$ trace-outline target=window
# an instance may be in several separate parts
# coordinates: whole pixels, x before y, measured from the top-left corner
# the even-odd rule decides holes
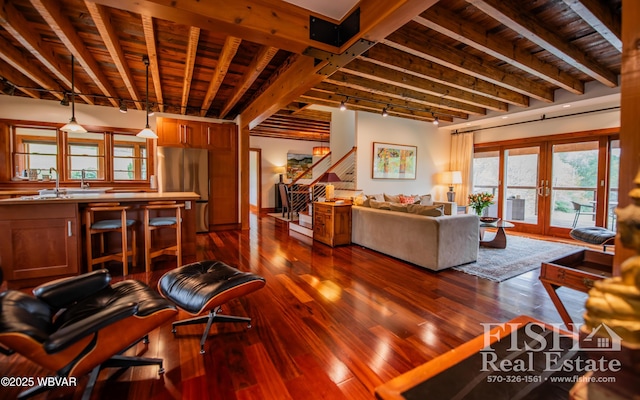
[[[84,180],[106,182],[119,182],[148,181],[149,177],[148,169],[153,165],[152,155],[149,151],[147,139],[137,137],[133,133],[111,132],[65,133],[51,127],[14,126],[12,132],[12,167],[15,180],[34,180],[33,172],[37,170],[37,180],[42,180],[49,174],[51,179],[57,179],[57,174],[50,175],[50,168],[56,168],[61,182],[78,182],[84,176]]]
[[[57,131],[54,129],[30,128],[16,127],[14,133],[14,171],[16,178],[27,179],[28,175],[28,170],[33,169],[37,170],[38,179],[41,179],[43,174],[48,175],[51,168],[57,168]]]
[[[66,154],[67,160],[67,179],[72,180],[80,180],[84,170],[85,179],[90,180],[106,180],[105,167],[105,134],[101,133],[77,133],[69,132],[67,135],[67,150]]]
[[[114,134],[113,176],[113,180],[123,180],[127,181],[136,180],[147,180],[147,144],[146,139],[130,135]]]

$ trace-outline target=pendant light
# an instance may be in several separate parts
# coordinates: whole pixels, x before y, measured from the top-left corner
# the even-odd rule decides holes
[[[158,137],[154,131],[150,128],[149,123],[149,60],[147,56],[143,57],[143,61],[146,67],[146,105],[145,109],[146,119],[146,124],[145,128],[136,135],[136,136],[144,138],[153,139],[157,139]]]
[[[82,133],[87,133],[87,130],[85,128],[78,124],[75,118],[75,99],[74,76],[74,57],[75,56],[71,55],[71,96],[72,116],[69,122],[61,128],[61,131],[67,132]]]

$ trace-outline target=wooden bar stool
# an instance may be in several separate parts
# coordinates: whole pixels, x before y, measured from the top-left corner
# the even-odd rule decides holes
[[[113,260],[122,262],[123,266],[123,275],[128,275],[128,257],[132,256],[132,264],[135,268],[137,255],[136,246],[136,241],[135,220],[127,219],[126,211],[131,207],[123,206],[118,203],[89,203],[85,209],[86,242],[87,250],[87,260],[88,270],[92,272],[94,264],[101,264],[107,261]],[[121,235],[122,247],[119,252],[110,254],[105,254],[105,240],[104,233],[119,232]],[[96,220],[95,218],[97,213],[105,213],[108,212],[120,212],[120,219],[112,219]],[[99,256],[94,259],[93,254],[92,235],[98,234],[100,238],[100,247]],[[131,230],[131,250],[128,250],[127,230]]]
[[[177,257],[177,267],[181,266],[182,260],[182,249],[181,245],[182,239],[182,209],[185,205],[174,201],[155,201],[141,207],[144,211],[145,258],[145,266],[146,272],[150,272],[152,259],[161,255],[173,255]],[[176,233],[176,244],[170,246],[152,250],[152,231],[169,228],[175,229]],[[163,216],[159,215],[152,218],[151,211],[161,212],[163,210],[174,210],[175,216]]]

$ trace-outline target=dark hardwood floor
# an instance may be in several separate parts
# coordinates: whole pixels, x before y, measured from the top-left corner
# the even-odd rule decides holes
[[[538,280],[538,271],[532,271],[501,283],[496,283],[451,270],[434,273],[357,246],[331,248],[304,238],[290,236],[285,225],[271,218],[252,215],[251,230],[203,234],[198,236],[198,258],[221,260],[242,270],[254,272],[266,278],[266,287],[223,307],[224,313],[253,317],[253,327],[247,330],[244,324],[224,324],[213,327],[203,356],[198,351],[203,325],[180,327],[174,337],[169,323],[151,332],[149,345],[139,344],[127,353],[164,358],[166,373],[158,376],[157,367],[137,367],[119,371],[103,370],[93,392],[92,399],[372,399],[375,387],[481,334],[483,330],[481,323],[507,321],[523,313],[552,324],[562,322],[551,301]],[[47,372],[16,355],[0,358],[2,376],[46,376]],[[559,292],[575,322],[581,322],[586,294],[561,288]],[[80,399],[88,378],[82,377],[76,390],[59,388],[35,398],[44,399]],[[127,277],[141,280],[155,287],[159,278],[172,265],[159,263],[151,274],[135,273]],[[1,398],[15,398],[21,389],[2,387],[0,393]]]

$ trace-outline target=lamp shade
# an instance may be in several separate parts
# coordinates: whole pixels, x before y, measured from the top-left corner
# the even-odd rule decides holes
[[[329,172],[329,173],[322,174],[324,175],[320,178],[319,182],[341,182],[341,180],[337,174],[332,172]]]
[[[330,152],[330,148],[326,146],[315,146],[317,147],[313,147],[312,154],[315,156],[323,156],[329,153]]]
[[[442,183],[452,185],[457,184],[461,184],[462,180],[461,171],[446,171],[442,173]]]

